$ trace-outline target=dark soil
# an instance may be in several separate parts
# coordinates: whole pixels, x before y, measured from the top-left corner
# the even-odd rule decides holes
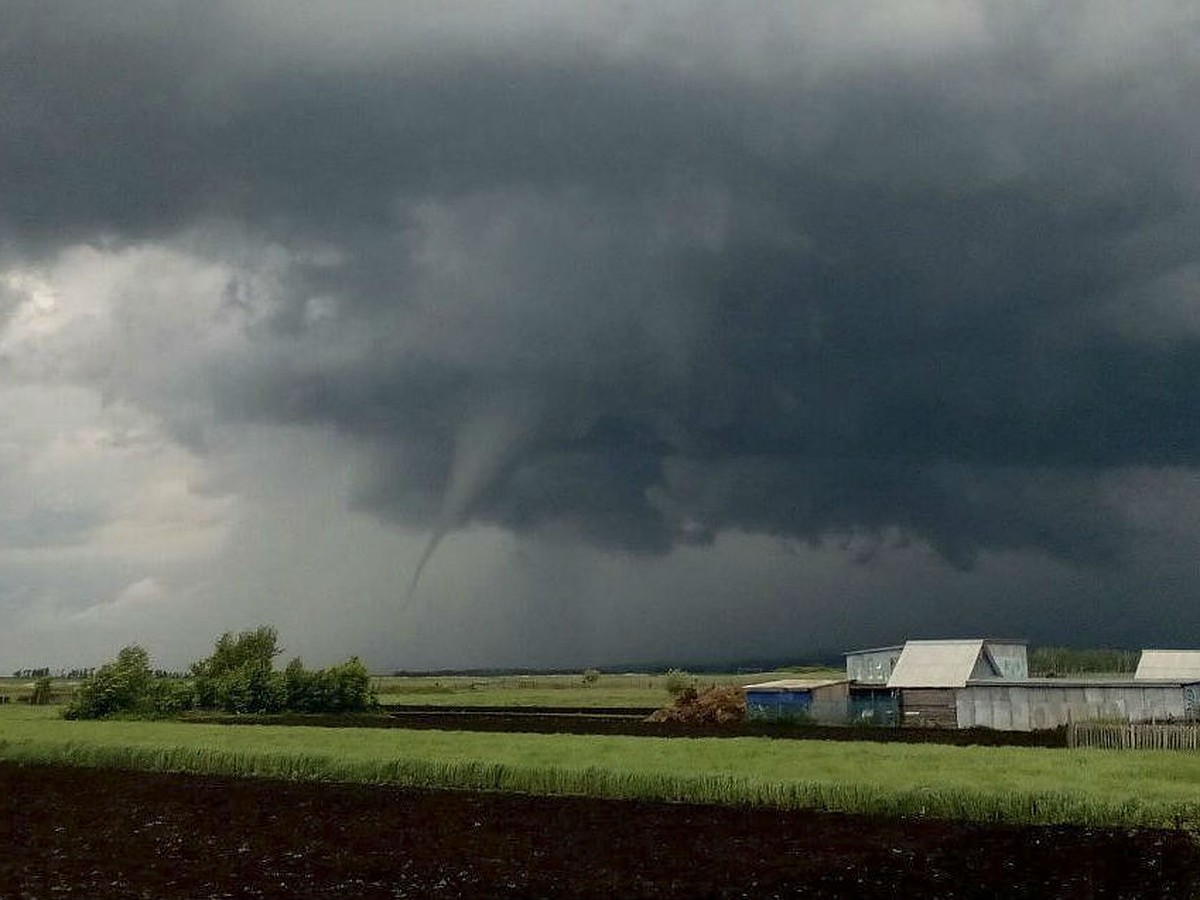
[[[951,744],[956,745],[1067,747],[1066,728],[1026,732],[1004,731],[983,728],[965,729],[872,727],[755,722],[724,724],[644,721],[647,711],[580,711],[570,708],[388,707],[383,714],[353,714],[207,715],[191,717],[188,721],[228,724],[260,724],[424,729],[499,732],[557,733],[659,737],[728,737],[759,736],[790,739]]]
[[[1200,894],[1200,852],[1184,832],[1005,827],[731,808],[239,780],[0,764],[0,898],[427,897],[924,897],[1185,898]]]

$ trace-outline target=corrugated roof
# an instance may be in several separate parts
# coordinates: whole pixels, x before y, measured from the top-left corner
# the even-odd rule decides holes
[[[845,683],[845,679],[783,679],[757,684],[745,685],[743,690],[776,691],[786,691],[809,690]]]
[[[861,649],[844,652],[842,656],[855,656],[903,649],[903,645],[889,645],[889,646]]]
[[[1135,680],[1125,676],[1114,676],[1106,677],[1102,675],[1095,677],[1056,677],[1020,679],[990,678],[971,679],[966,687],[998,687],[1026,689],[1031,688],[1113,688],[1152,687],[1181,687],[1200,682],[1200,677],[1194,679],[1180,678],[1168,679],[1152,678]]]
[[[944,688],[965,686],[975,669],[983,648],[984,640],[980,639],[965,640],[916,640],[907,642],[887,683],[888,688]]]
[[[1165,679],[1200,680],[1200,650],[1176,650],[1146,649],[1142,651],[1134,678],[1139,681],[1155,679],[1161,680]]]

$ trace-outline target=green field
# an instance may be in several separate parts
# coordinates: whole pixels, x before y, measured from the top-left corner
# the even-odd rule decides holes
[[[10,704],[26,700],[33,692],[35,679],[26,678],[0,677],[0,697],[8,696]],[[82,682],[78,680],[56,678],[52,679],[51,688],[55,702],[65,702]]]
[[[8,696],[12,702],[16,702],[16,700],[27,697],[32,691],[33,683],[33,679],[22,679],[7,677],[0,677],[0,696]]]
[[[588,683],[581,674],[559,675],[429,676],[375,676],[370,680],[382,704],[466,706],[509,706],[636,707],[657,708],[671,703],[666,674],[606,674]],[[786,677],[844,678],[842,671],[813,666],[784,671],[744,674],[704,674],[689,676],[699,688],[711,684],[745,684]],[[13,703],[26,698],[32,691],[34,680],[0,677],[0,696],[7,695]],[[66,701],[81,682],[56,678],[51,682],[56,701]]]
[[[654,708],[666,705],[672,700],[667,690],[667,675],[629,674],[604,674],[590,684],[581,675],[489,676],[382,676],[373,678],[372,682],[381,703],[390,704],[463,706],[513,706],[638,707]],[[785,671],[745,674],[703,674],[692,676],[697,686],[713,684],[746,684],[787,677],[839,678],[845,675],[839,670],[809,667],[799,671]]]
[[[0,759],[161,770],[440,787],[824,809],[891,815],[918,815],[1008,822],[1200,827],[1200,754],[1088,751],[774,740],[766,738],[677,739],[266,726],[229,726],[137,721],[70,722],[57,718],[57,709],[11,705],[0,708]]]

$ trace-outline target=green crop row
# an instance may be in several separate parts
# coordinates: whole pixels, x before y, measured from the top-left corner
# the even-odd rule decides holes
[[[209,748],[170,747],[160,748],[38,744],[9,745],[0,740],[0,758],[16,762],[145,771],[282,779],[297,781],[342,782],[434,789],[511,792],[542,795],[803,809],[889,816],[914,816],[998,823],[1033,824],[1069,823],[1129,827],[1195,827],[1200,825],[1200,802],[1154,803],[1132,798],[1114,803],[1057,792],[996,794],[960,789],[885,790],[872,786],[811,781],[767,782],[727,775],[699,774],[672,775],[590,768],[530,767],[470,760],[441,761],[428,759],[346,760],[326,755],[223,751]]]
[[[265,726],[228,726],[134,721],[68,722],[38,708],[0,709],[0,759],[20,762],[407,786],[774,807],[1031,824],[1064,823],[1121,826],[1200,827],[1200,754],[786,741],[762,738],[676,739]]]

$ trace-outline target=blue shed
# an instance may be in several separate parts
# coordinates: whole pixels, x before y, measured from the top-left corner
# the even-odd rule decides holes
[[[786,679],[744,686],[748,721],[803,721],[842,722],[846,720],[849,682],[845,680]]]

